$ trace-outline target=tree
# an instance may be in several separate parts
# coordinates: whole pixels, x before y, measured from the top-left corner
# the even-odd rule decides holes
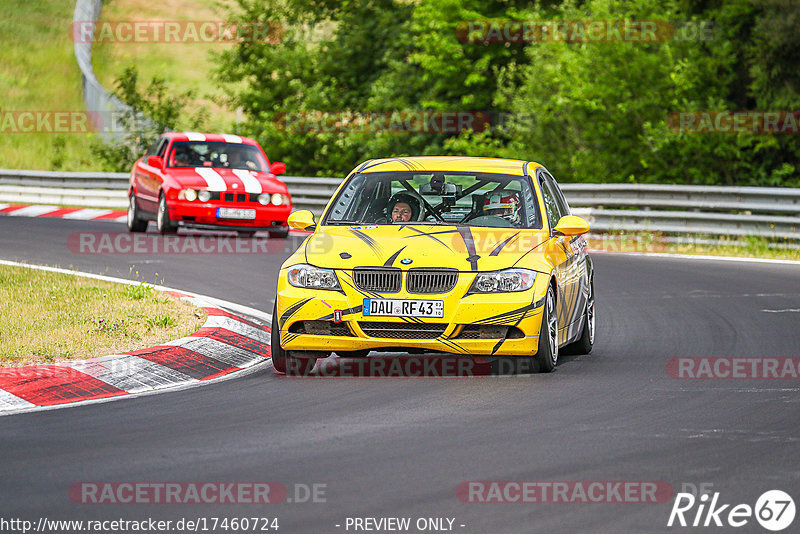
[[[130,108],[112,118],[112,127],[117,131],[123,132],[121,142],[117,140],[104,140],[102,136],[92,143],[92,153],[103,160],[108,170],[120,172],[129,171],[133,164],[162,133],[183,126],[192,129],[200,128],[207,118],[207,112],[202,109],[191,115],[186,115],[184,111],[193,96],[193,92],[189,91],[176,95],[169,88],[163,78],[153,77],[145,89],[139,86],[138,71],[134,65],[126,68],[121,76],[116,79],[114,94]]]

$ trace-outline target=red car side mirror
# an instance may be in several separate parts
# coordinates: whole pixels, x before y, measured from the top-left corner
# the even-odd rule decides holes
[[[272,174],[277,175],[282,174],[286,172],[286,164],[283,162],[273,162],[270,166],[270,171]]]
[[[160,156],[152,155],[147,157],[147,164],[150,166],[155,167],[159,169],[163,169],[163,160]]]

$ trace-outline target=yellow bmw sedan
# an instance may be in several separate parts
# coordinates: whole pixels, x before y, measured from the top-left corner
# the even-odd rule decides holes
[[[272,326],[272,363],[276,372],[302,376],[312,372],[316,359],[336,353],[339,357],[367,357],[373,352],[446,353],[450,355],[520,358],[542,373],[554,370],[560,350],[584,355],[592,350],[595,324],[592,262],[583,235],[590,229],[586,220],[573,215],[556,181],[542,165],[526,161],[463,157],[408,157],[371,160],[358,165],[344,180],[318,219],[309,211],[294,212],[287,221],[292,228],[313,232],[280,269]]]

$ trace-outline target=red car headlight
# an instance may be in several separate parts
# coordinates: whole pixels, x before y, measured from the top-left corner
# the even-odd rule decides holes
[[[260,204],[265,205],[272,204],[278,206],[284,204],[285,200],[284,195],[276,193],[276,194],[263,193],[258,196],[258,200]]]
[[[182,189],[178,194],[178,199],[184,199],[188,201],[192,201],[197,200],[198,196],[196,191],[192,189]]]

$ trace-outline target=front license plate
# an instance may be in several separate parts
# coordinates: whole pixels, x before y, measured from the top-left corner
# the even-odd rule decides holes
[[[220,218],[233,219],[237,219],[254,220],[256,216],[256,211],[253,209],[225,208],[217,208],[217,217]]]
[[[370,299],[368,298],[363,300],[362,314],[365,316],[384,316],[407,317],[421,317],[442,318],[444,315],[444,301],[438,300],[418,300],[396,299]]]

